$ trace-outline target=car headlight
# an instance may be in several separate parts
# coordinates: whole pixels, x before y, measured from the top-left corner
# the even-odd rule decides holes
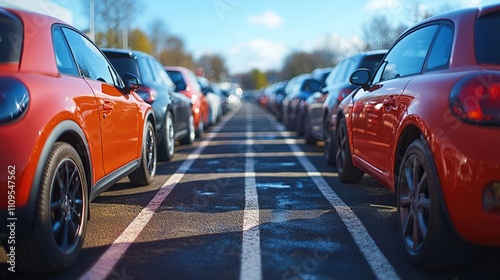
[[[30,99],[28,90],[24,84],[18,80],[11,77],[0,77],[0,124],[6,124],[16,120],[23,116],[26,111],[27,111]]]

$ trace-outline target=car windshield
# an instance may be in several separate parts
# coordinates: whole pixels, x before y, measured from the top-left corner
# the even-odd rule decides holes
[[[22,46],[19,39],[23,37],[23,27],[21,21],[17,18],[11,15],[4,11],[0,11],[0,63],[19,63],[21,52]]]
[[[495,14],[489,14],[485,16],[478,19],[475,26],[475,43],[476,57],[479,64],[491,64],[500,65],[500,55],[497,53],[500,48],[500,32],[498,27],[500,26],[500,13],[496,12]]]
[[[181,72],[175,71],[171,71],[167,70],[167,72],[169,76],[175,85],[177,90],[180,91],[185,90],[187,86],[185,82]]]

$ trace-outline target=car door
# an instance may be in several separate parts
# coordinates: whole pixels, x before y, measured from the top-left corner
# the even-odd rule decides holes
[[[353,153],[354,157],[367,163],[381,172],[388,172],[394,148],[394,138],[397,126],[411,100],[400,99],[401,94],[409,82],[417,75],[421,73],[430,46],[437,30],[438,25],[429,25],[413,31],[398,41],[388,53],[375,75],[371,86],[368,90],[360,89],[354,97],[354,101],[352,121],[352,131]]]
[[[175,91],[175,86],[174,84],[161,64],[157,60],[150,59],[150,63],[151,67],[155,73],[158,80],[164,88],[168,89],[168,93],[172,104],[172,108],[174,119],[174,130],[176,134],[182,131],[187,131],[188,124],[188,120],[191,110],[189,106],[190,100],[182,94]]]
[[[97,101],[100,117],[102,141],[104,172],[108,174],[140,157],[137,153],[142,145],[140,121],[140,111],[137,101],[132,95],[122,92],[123,83],[114,69],[103,55],[92,42],[75,30],[68,28],[62,28],[64,34],[68,41],[81,74],[92,89]]]

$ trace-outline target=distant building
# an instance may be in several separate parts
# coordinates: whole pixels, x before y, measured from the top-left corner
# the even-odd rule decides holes
[[[21,9],[38,12],[52,16],[60,19],[72,25],[73,23],[73,14],[70,10],[63,7],[51,1],[45,0],[0,0],[0,7],[5,7]]]

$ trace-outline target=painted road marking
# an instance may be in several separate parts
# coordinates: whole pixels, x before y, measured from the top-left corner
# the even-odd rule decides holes
[[[252,115],[251,108],[247,107],[246,116],[246,143],[247,147],[245,155],[245,205],[243,223],[243,229],[242,250],[240,279],[258,280],[262,279],[262,267],[260,241],[259,214],[259,208],[254,165],[254,154],[253,150],[254,140],[251,138],[254,136],[252,124]]]
[[[325,197],[331,204],[341,218],[375,275],[379,279],[400,279],[394,269],[382,253],[371,237],[362,223],[349,206],[347,206],[328,184],[315,167],[309,160],[297,144],[296,140],[290,138],[285,140],[293,153],[310,177],[314,182]],[[282,137],[286,137],[285,128],[267,113],[265,114],[279,133]]]
[[[206,137],[198,146],[187,158],[179,168],[169,178],[161,187],[153,198],[149,203],[128,226],[124,231],[113,243],[103,255],[99,259],[81,278],[83,280],[93,280],[106,279],[112,273],[115,266],[122,257],[128,248],[135,240],[145,227],[161,204],[171,192],[174,187],[179,183],[194,162],[209,144],[210,142],[222,128],[228,120],[230,120],[238,111],[234,111],[216,127]]]

